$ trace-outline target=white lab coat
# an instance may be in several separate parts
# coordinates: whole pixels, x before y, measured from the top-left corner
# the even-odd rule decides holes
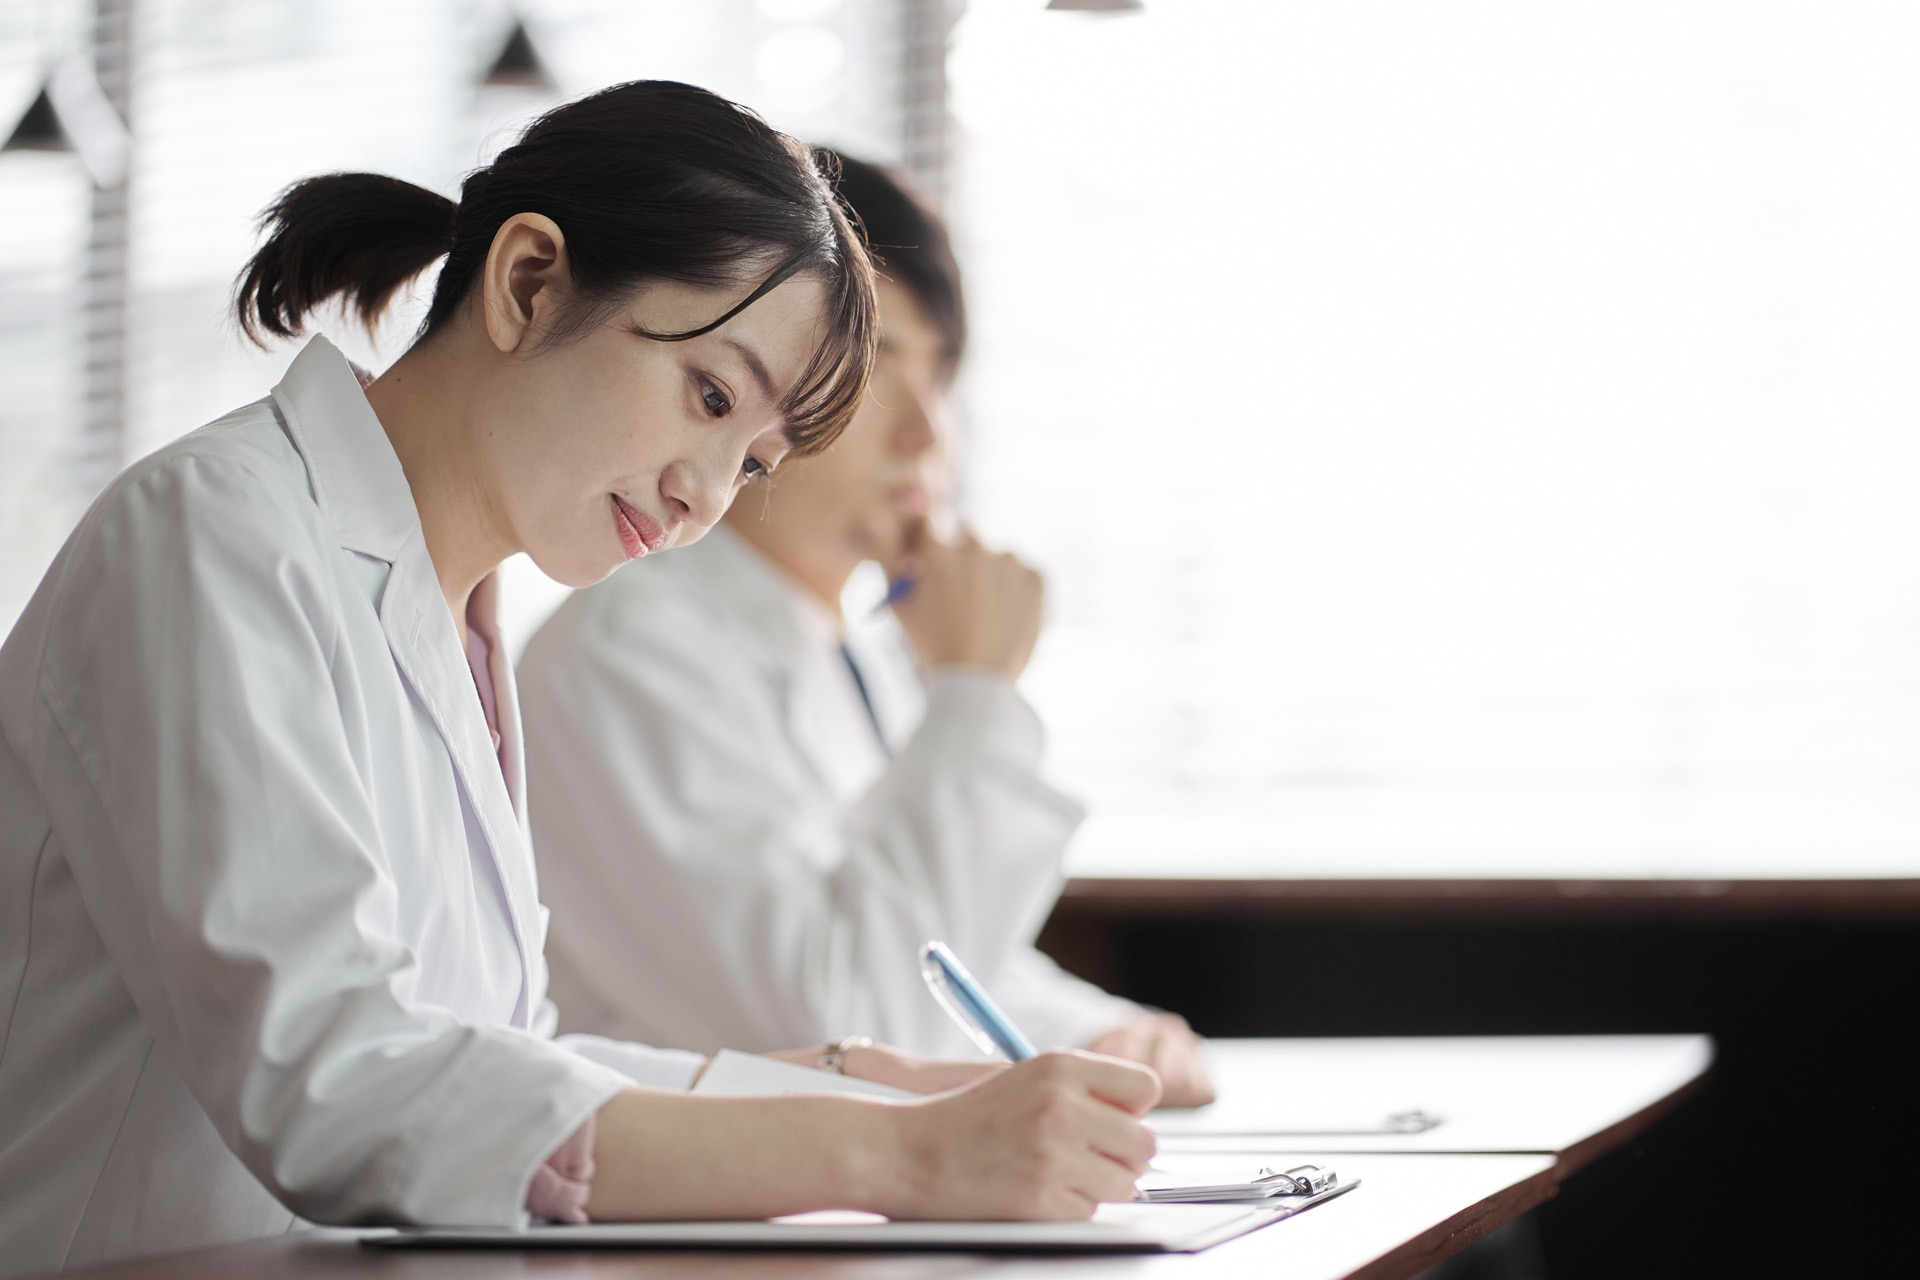
[[[32,1271],[278,1233],[298,1221],[518,1224],[533,1169],[628,1080],[684,1088],[698,1059],[628,1045],[554,1042],[542,952],[546,923],[521,816],[500,765],[399,464],[347,361],[316,338],[273,393],[134,465],[96,502],[57,559],[0,654],[0,1273]],[[494,663],[506,761],[518,779],[521,748],[510,675]]]
[[[1084,810],[1041,779],[1042,725],[1008,679],[982,670],[935,670],[922,688],[896,624],[859,619],[848,633],[895,754],[888,760],[838,649],[843,624],[724,525],[695,546],[630,566],[567,601],[530,643],[519,670],[530,757],[529,786],[544,890],[556,916],[548,951],[564,1026],[706,1048],[772,1049],[862,1033],[928,1053],[977,1055],[927,993],[916,964],[924,940],[944,937],[1041,1045],[1082,1045],[1136,1010],[1061,971],[1030,945],[1061,887],[1060,857]],[[674,974],[671,984],[632,981],[648,971]]]

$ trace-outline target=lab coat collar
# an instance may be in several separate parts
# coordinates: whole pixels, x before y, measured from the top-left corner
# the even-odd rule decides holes
[[[817,679],[822,654],[831,653],[837,643],[839,620],[754,546],[723,523],[713,527],[697,545],[667,555],[657,567],[685,575],[688,594],[709,604],[724,621],[731,640],[767,680],[789,736],[798,744],[818,746],[817,736],[803,710],[812,672]],[[801,749],[796,755],[823,786],[832,787],[831,779],[820,770],[820,751]],[[645,572],[656,566],[635,566]]]
[[[839,737],[823,737],[817,713],[818,698],[840,699],[848,692],[840,687],[846,677],[838,651],[843,644],[854,651],[891,748],[896,748],[918,712],[916,695],[901,688],[883,650],[900,640],[882,637],[896,625],[888,618],[872,621],[849,618],[828,607],[748,541],[723,524],[715,527],[700,544],[662,560],[687,576],[689,594],[710,603],[727,622],[729,632],[774,685],[786,730],[798,747],[797,756],[824,787],[838,792],[845,781],[823,763],[845,756]],[[830,682],[835,692],[822,693],[820,681]]]
[[[715,525],[698,544],[668,561],[694,574],[703,588],[700,594],[716,601],[740,626],[738,634],[760,640],[763,654],[781,668],[793,666],[796,646],[836,635],[841,621],[752,545],[723,523]]]
[[[307,464],[310,483],[323,514],[343,548],[387,562],[392,569],[377,602],[381,624],[397,664],[446,743],[458,777],[488,845],[521,954],[522,990],[514,1024],[529,1026],[536,1002],[530,979],[544,941],[523,806],[523,762],[514,686],[496,624],[497,590],[493,575],[482,581],[469,604],[469,622],[488,641],[503,743],[497,756],[466,660],[465,636],[457,633],[428,551],[411,488],[353,365],[324,338],[314,337],[271,393],[290,437]]]
[[[829,665],[838,665],[837,651],[843,644],[852,650],[864,669],[877,659],[876,649],[899,644],[897,624],[888,614],[863,619],[857,612],[850,616],[828,606],[746,540],[722,524],[706,536],[715,545],[698,567],[704,595],[712,594],[724,605],[730,618],[742,620],[765,646],[768,662],[791,672],[807,664],[806,653],[826,654]]]
[[[410,538],[421,537],[421,526],[409,484],[382,425],[371,408],[353,365],[326,338],[315,336],[297,356],[272,394],[295,444],[306,461],[317,502],[343,546],[392,562]]]

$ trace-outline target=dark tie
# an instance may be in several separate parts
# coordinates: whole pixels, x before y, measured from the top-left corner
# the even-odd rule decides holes
[[[848,645],[842,641],[838,649],[850,674],[878,743],[884,754],[891,758],[892,750],[882,726],[860,667]]]

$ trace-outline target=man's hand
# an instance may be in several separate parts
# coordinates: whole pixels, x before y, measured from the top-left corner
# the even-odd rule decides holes
[[[1216,1099],[1206,1059],[1204,1041],[1193,1032],[1184,1019],[1175,1014],[1142,1012],[1138,1017],[1096,1038],[1086,1047],[1091,1051],[1149,1065],[1160,1076],[1163,1087],[1162,1106],[1186,1108],[1206,1105]]]
[[[1009,553],[990,552],[968,532],[952,543],[941,542],[923,530],[915,537],[900,562],[886,566],[891,577],[910,576],[914,582],[912,594],[892,608],[924,669],[964,665],[998,671],[1017,680],[1036,645],[1043,617],[1044,581],[1040,574]]]

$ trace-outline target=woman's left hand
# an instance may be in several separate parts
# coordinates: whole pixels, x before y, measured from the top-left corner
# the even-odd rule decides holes
[[[842,1059],[842,1070],[846,1075],[892,1086],[913,1093],[927,1095],[942,1093],[970,1084],[984,1076],[1007,1068],[1007,1063],[990,1061],[961,1061],[926,1057],[885,1045],[854,1045],[847,1049]],[[824,1052],[824,1047],[814,1047],[774,1052],[766,1056],[808,1067],[818,1067]]]
[[[994,1061],[963,1061],[926,1057],[885,1045],[855,1046],[847,1052],[844,1063],[846,1074],[926,1095],[942,1093],[970,1084],[986,1075],[1005,1070],[1008,1064]]]
[[[1162,1107],[1188,1108],[1210,1104],[1216,1097],[1205,1054],[1205,1043],[1178,1014],[1142,1011],[1138,1016],[1088,1043],[1087,1050],[1146,1064],[1158,1073],[1163,1084]]]

